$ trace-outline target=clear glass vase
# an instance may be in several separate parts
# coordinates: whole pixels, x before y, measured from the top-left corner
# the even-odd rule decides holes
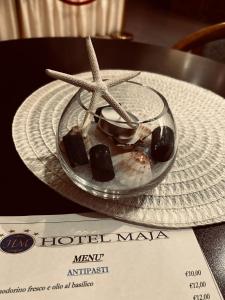
[[[166,100],[159,92],[147,86],[132,81],[128,81],[117,86],[110,88],[110,92],[132,118],[132,127],[115,113],[111,106],[100,96],[96,101],[94,109],[89,115],[89,122],[85,132],[80,130],[91,100],[92,94],[82,89],[77,92],[63,111],[58,127],[56,139],[58,157],[64,170],[74,184],[86,191],[97,196],[114,199],[141,195],[147,193],[163,180],[174,162],[177,150],[177,137],[176,128],[173,116]]]

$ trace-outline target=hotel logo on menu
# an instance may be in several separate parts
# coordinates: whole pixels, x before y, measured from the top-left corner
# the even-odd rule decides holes
[[[11,229],[7,234],[0,234],[0,238],[1,236],[2,238],[0,241],[0,250],[6,253],[13,254],[15,254],[22,253],[31,249],[36,243],[36,237],[38,234],[37,232],[31,233],[30,229],[26,229],[22,232],[16,233],[15,230]]]
[[[132,232],[108,233],[102,234],[96,234],[74,235],[52,236],[42,237],[37,233],[31,233],[29,229],[28,229],[16,234],[14,230],[10,230],[8,235],[4,236],[3,234],[0,234],[3,238],[0,242],[0,250],[6,253],[15,254],[22,253],[31,249],[34,245],[38,247],[49,247],[76,246],[86,244],[95,244],[120,242],[127,242],[148,241],[148,242],[161,239],[169,239],[168,234],[161,230],[159,230]],[[77,263],[79,259],[84,260],[88,257],[81,258],[77,258]]]
[[[15,233],[17,234],[12,234],[7,236],[3,238],[0,244],[0,249],[4,252],[8,253],[15,254],[19,253],[24,252],[32,248],[35,243],[35,242],[34,238],[30,235],[22,233]]]

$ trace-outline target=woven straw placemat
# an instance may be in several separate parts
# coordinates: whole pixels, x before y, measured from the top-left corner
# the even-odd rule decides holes
[[[35,175],[52,188],[72,200],[93,210],[118,218],[142,224],[169,227],[189,227],[225,221],[225,99],[209,91],[191,84],[157,74],[143,72],[134,80],[148,85],[162,93],[167,99],[176,120],[179,138],[179,145],[177,157],[172,169],[160,185],[153,190],[150,195],[142,197],[116,200],[104,199],[92,196],[82,191],[74,185],[64,173],[56,156],[55,134],[59,119],[65,107],[78,88],[60,81],[55,81],[40,88],[27,98],[17,111],[12,125],[13,138],[17,151],[26,165]],[[101,72],[105,77],[116,76],[127,71],[115,70],[106,70]],[[83,78],[90,78],[90,73],[76,75]]]

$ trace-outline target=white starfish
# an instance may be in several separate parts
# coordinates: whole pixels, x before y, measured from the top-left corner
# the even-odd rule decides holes
[[[66,82],[82,88],[88,91],[92,92],[92,97],[87,111],[85,115],[81,129],[84,130],[88,126],[90,113],[94,113],[95,109],[95,105],[96,99],[100,96],[104,98],[114,109],[128,124],[131,128],[136,127],[128,113],[125,110],[109,92],[109,88],[119,84],[135,77],[141,73],[139,72],[131,72],[126,75],[119,76],[115,79],[110,79],[106,81],[103,81],[101,76],[99,67],[97,59],[93,45],[90,36],[86,40],[87,50],[90,64],[93,78],[94,82],[90,82],[82,79],[78,79],[71,75],[56,71],[48,69],[46,71],[47,74],[55,79],[59,79]]]

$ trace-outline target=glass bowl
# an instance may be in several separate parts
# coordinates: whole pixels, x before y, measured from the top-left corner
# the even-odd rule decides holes
[[[132,119],[132,128],[123,120],[102,97],[98,98],[95,104],[94,112],[89,114],[89,123],[85,134],[79,130],[89,106],[92,94],[86,90],[80,89],[72,98],[63,112],[59,122],[56,137],[57,154],[63,169],[73,183],[82,189],[96,196],[115,199],[146,194],[161,182],[170,169],[175,159],[177,148],[177,135],[174,119],[165,97],[155,90],[147,86],[132,81],[128,81],[109,89],[112,96],[121,104]]]

